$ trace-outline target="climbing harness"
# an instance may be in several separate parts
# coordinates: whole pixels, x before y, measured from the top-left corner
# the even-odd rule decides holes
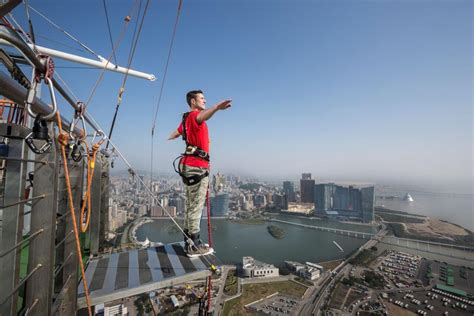
[[[179,156],[173,161],[173,165],[174,169],[182,178],[184,183],[189,186],[199,183],[203,179],[209,175],[209,170],[207,170],[203,173],[198,175],[186,176],[182,168],[185,168],[184,164],[181,163],[182,159],[189,156],[194,156],[209,162],[210,158],[208,153],[197,146],[190,144],[188,140],[186,128],[186,122],[190,112],[183,113],[182,122],[182,138],[186,144],[185,152]],[[176,162],[179,160],[178,166],[176,166]]]

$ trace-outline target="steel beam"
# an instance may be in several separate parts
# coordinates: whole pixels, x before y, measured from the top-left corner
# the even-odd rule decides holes
[[[57,213],[58,217],[56,219],[56,242],[55,267],[62,265],[66,256],[64,254],[64,244],[67,239],[68,241],[68,233],[73,230],[66,231],[66,226],[69,219],[70,213],[67,207],[67,195],[66,186],[64,178],[64,173],[63,169],[62,162],[58,163],[59,167],[57,171],[58,173],[58,182]],[[54,292],[57,296],[62,290],[65,284],[64,280],[61,274],[55,278],[54,283]],[[58,145],[56,141],[56,149]]]
[[[108,214],[109,210],[109,185],[110,181],[109,176],[109,159],[105,155],[101,155],[102,160],[101,167],[101,186],[100,193],[101,197],[100,218],[99,244],[99,247],[103,247],[105,241],[107,237],[109,229],[109,218]]]
[[[78,274],[79,260],[83,258],[78,258],[77,254],[74,234],[69,234],[62,246],[57,249],[63,248],[62,261],[60,262],[56,262],[56,265],[63,265],[62,270],[62,280],[69,280],[67,284],[63,284],[66,288],[62,296],[58,306],[57,312],[61,315],[74,315],[77,308],[77,294]],[[80,203],[82,198],[82,194],[84,170],[84,162],[82,161],[77,163],[71,160],[68,163],[71,186],[73,193],[73,197],[76,219],[77,224],[78,222],[78,230],[80,230],[80,223],[79,219],[80,207]],[[73,231],[73,224],[72,215],[65,217],[65,232]],[[66,199],[67,209],[69,209],[69,203],[67,195],[65,191],[64,196]],[[64,167],[61,165],[62,175],[64,175]],[[67,259],[70,255],[71,257]]]
[[[26,164],[20,161],[6,161],[6,169],[4,195],[3,205],[12,205],[12,206],[3,209],[3,218],[0,242],[0,253],[4,253],[22,241],[23,220],[24,204],[12,204],[24,198],[26,173]],[[1,282],[0,291],[0,315],[17,315],[17,301],[18,295],[14,290],[18,287],[19,281],[19,276],[21,252],[21,246],[8,253],[0,259],[0,278]],[[8,137],[9,157],[24,159],[27,153],[27,147],[22,137]],[[11,134],[22,134],[23,127],[17,126],[11,126],[10,130]]]
[[[101,175],[102,171],[102,154],[98,152],[96,160],[91,187],[91,201],[92,207],[90,223],[90,253],[95,256],[98,255],[99,247],[99,240],[101,217],[101,183],[102,179]]]
[[[99,56],[99,61],[90,59],[56,50],[32,44],[28,44],[29,47],[37,49],[40,53],[73,62],[78,63],[97,68],[125,74],[143,79],[146,79],[150,81],[155,81],[156,77],[152,74],[150,74],[128,68],[122,67],[114,64],[103,57]]]
[[[51,315],[51,310],[54,282],[53,274],[54,266],[56,224],[58,185],[58,176],[57,169],[59,164],[58,157],[54,143],[53,144],[52,152],[41,155],[36,155],[36,159],[47,161],[47,164],[40,163],[36,163],[34,167],[34,175],[33,196],[41,195],[45,194],[45,198],[39,201],[32,206],[31,215],[31,231],[44,230],[42,234],[30,242],[29,252],[28,271],[41,264],[43,268],[42,273],[38,273],[32,276],[26,287],[26,306],[32,306],[36,303],[36,308],[35,315]]]

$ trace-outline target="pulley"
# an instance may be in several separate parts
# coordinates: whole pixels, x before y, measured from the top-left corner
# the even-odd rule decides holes
[[[83,156],[83,154],[81,150],[82,147],[77,143],[75,143],[71,145],[70,156],[75,162],[78,162],[82,160]]]
[[[26,136],[25,140],[29,148],[36,154],[42,154],[51,152],[52,144],[52,140],[49,136],[49,131],[46,120],[42,119],[40,115],[36,115],[33,125],[32,132]],[[40,148],[38,143],[41,143],[42,140],[43,144]]]
[[[49,133],[48,135],[49,130],[47,126],[47,122],[46,121],[41,119],[39,114],[37,115],[34,121],[32,132],[32,135],[33,139],[40,140],[48,140],[49,138]]]

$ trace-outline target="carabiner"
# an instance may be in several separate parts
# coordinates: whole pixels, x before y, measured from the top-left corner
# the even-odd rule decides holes
[[[74,117],[71,122],[69,130],[69,134],[71,138],[76,138],[73,136],[73,132],[77,121],[81,120],[82,122],[83,131],[82,136],[83,137],[79,138],[79,141],[84,141],[87,137],[87,132],[86,123],[81,111],[76,111],[76,113]]]
[[[43,116],[42,117],[43,120],[50,120],[56,115],[57,109],[57,105],[56,98],[55,96],[53,83],[49,77],[45,77],[46,84],[48,85],[50,93],[52,104],[52,110],[53,110],[50,114]],[[26,103],[26,107],[28,114],[34,118],[36,118],[37,114],[32,111],[31,106],[36,94],[37,81],[35,80],[34,79],[32,86],[28,92]]]
[[[91,142],[93,145],[97,136],[102,136],[100,140],[97,143],[97,145],[101,145],[107,138],[107,136],[105,134],[102,130],[97,130],[99,131],[94,132],[94,135],[92,140]]]

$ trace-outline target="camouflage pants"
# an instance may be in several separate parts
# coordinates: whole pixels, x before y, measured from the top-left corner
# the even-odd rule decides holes
[[[209,182],[209,176],[207,176],[198,183],[191,186],[185,185],[186,202],[185,206],[184,225],[184,229],[188,229],[190,234],[195,234],[200,232],[200,225],[202,214],[206,199],[206,195]],[[209,170],[204,168],[180,165],[180,169],[186,177],[197,175],[201,175]]]

